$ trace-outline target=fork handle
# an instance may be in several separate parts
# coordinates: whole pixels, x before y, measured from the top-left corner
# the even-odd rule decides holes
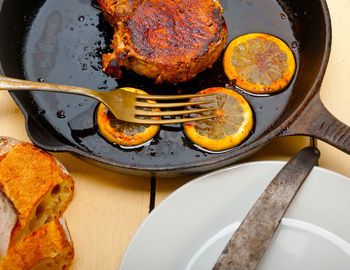
[[[0,76],[0,90],[13,90],[36,91],[55,92],[68,93],[87,96],[98,100],[102,102],[99,96],[99,91],[79,87],[63,85],[49,83],[37,82],[30,81],[18,79],[2,76]]]

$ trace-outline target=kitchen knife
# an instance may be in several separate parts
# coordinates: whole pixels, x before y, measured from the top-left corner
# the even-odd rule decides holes
[[[308,147],[303,149],[294,156],[291,159],[278,173],[273,179],[256,202],[232,237],[220,256],[213,269],[214,270],[250,270],[255,269],[262,257],[278,226],[288,207],[299,189],[313,168],[317,163],[320,156],[319,149],[312,147]]]

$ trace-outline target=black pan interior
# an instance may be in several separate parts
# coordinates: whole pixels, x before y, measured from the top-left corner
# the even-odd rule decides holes
[[[270,131],[279,127],[302,102],[317,78],[324,55],[326,26],[324,14],[324,5],[322,1],[284,0],[220,0],[223,7],[229,34],[228,42],[240,35],[253,32],[261,32],[274,35],[285,41],[293,51],[297,62],[297,69],[295,77],[287,89],[280,93],[269,96],[254,96],[237,89],[251,104],[255,117],[255,128],[246,141],[239,146],[222,153],[211,153],[196,146],[183,134],[181,125],[165,125],[152,141],[140,147],[128,149],[109,143],[99,134],[94,120],[97,102],[91,99],[72,95],[34,92],[12,92],[13,97],[26,117],[28,134],[35,144],[51,151],[69,151],[114,166],[118,170],[134,168],[143,171],[179,171],[193,168],[195,172],[204,171],[232,162],[246,154],[245,149],[251,144],[263,139]],[[229,82],[222,70],[221,57],[212,68],[205,71],[189,82],[175,85],[155,85],[152,80],[137,75],[131,71],[124,70],[122,79],[116,80],[105,75],[101,70],[101,54],[108,51],[113,32],[110,26],[104,20],[99,10],[94,7],[90,0],[42,0],[38,1],[20,0],[4,0],[0,5],[0,68],[5,76],[80,86],[105,91],[119,87],[129,86],[139,88],[151,93],[175,94],[179,92],[191,93],[213,86],[226,86]]]

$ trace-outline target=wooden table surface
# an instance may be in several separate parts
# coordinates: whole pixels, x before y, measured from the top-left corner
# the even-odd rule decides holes
[[[81,270],[106,270],[117,269],[128,244],[139,226],[147,216],[151,208],[157,205],[167,196],[177,188],[194,178],[195,176],[173,179],[153,179],[128,176],[108,171],[88,164],[66,153],[53,154],[63,163],[73,177],[76,183],[76,190],[74,198],[64,215],[67,220],[75,245],[76,255],[74,269]],[[333,30],[333,40],[331,57],[321,91],[321,97],[327,108],[338,118],[350,126],[350,91],[349,87],[350,69],[350,54],[348,48],[350,41],[350,36],[347,31],[350,27],[350,17],[348,13],[350,9],[350,0],[327,0],[331,14]],[[9,136],[28,141],[23,116],[7,92],[1,90],[0,97],[0,136]],[[240,162],[256,160],[287,160],[302,147],[308,145],[310,141],[305,137],[288,137],[275,140],[248,159]],[[336,149],[322,142],[318,142],[321,154],[320,166],[350,177],[350,157]]]

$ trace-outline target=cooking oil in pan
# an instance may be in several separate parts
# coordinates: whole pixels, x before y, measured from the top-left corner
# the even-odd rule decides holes
[[[101,55],[110,51],[109,45],[113,36],[113,30],[103,17],[100,10],[95,8],[89,0],[72,1],[68,0],[46,0],[38,11],[28,31],[24,50],[25,54],[23,59],[25,74],[28,80],[42,80],[46,82],[74,85],[104,91],[116,88],[129,86],[142,89],[152,94],[194,93],[206,88],[218,86],[225,87],[229,82],[224,73],[220,57],[213,67],[203,72],[189,82],[170,85],[165,84],[155,85],[153,80],[137,75],[133,71],[124,70],[123,77],[119,80],[109,77],[102,72]],[[160,133],[149,143],[134,149],[127,149],[110,144],[99,134],[94,120],[97,101],[84,97],[71,95],[33,92],[32,97],[37,107],[46,113],[38,113],[38,119],[55,130],[55,136],[60,136],[74,147],[101,158],[125,164],[137,164],[145,168],[163,168],[171,164],[189,164],[210,159],[219,153],[209,153],[197,147],[183,134],[181,125],[166,125],[162,127]],[[219,0],[223,7],[229,35],[228,42],[240,35],[253,32],[260,32],[274,35],[282,39],[293,49],[297,64],[299,60],[299,45],[294,35],[292,21],[288,10],[284,10],[276,0]],[[235,151],[254,141],[272,127],[282,114],[291,96],[294,80],[287,89],[275,95],[263,96],[254,96],[236,88],[248,101],[252,107],[255,115],[255,126],[254,131],[243,144],[228,151]],[[59,112],[64,112],[64,118]]]

